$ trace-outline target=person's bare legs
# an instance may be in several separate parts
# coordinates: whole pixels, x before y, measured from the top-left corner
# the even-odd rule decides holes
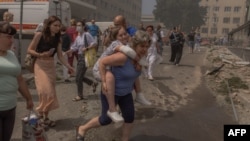
[[[129,141],[130,134],[132,130],[133,124],[134,123],[124,123],[123,125],[122,136],[121,141]]]
[[[92,118],[90,121],[83,125],[79,126],[78,130],[78,134],[83,137],[84,137],[86,133],[89,129],[96,128],[101,126],[99,122],[99,117],[94,117],[96,118]],[[133,123],[124,123],[123,126],[121,141],[129,141],[129,138],[133,127]]]
[[[112,121],[116,122],[120,122],[124,121],[123,117],[119,114],[116,108],[115,103],[115,79],[111,71],[107,71],[106,73],[106,77],[107,91],[105,94],[109,106],[109,110],[108,110],[107,114],[112,120]]]
[[[114,100],[115,94],[115,79],[111,71],[106,71],[106,76],[107,92],[105,94],[106,97],[109,105],[109,111],[112,112],[117,112],[117,110],[115,104],[115,98]]]
[[[90,121],[83,125],[79,126],[78,130],[78,134],[82,136],[83,138],[85,134],[89,129],[94,128],[101,126],[99,122],[99,117],[95,117],[90,120]]]

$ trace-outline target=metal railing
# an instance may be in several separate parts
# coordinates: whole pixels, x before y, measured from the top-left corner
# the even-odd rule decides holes
[[[229,46],[235,47],[244,48],[250,47],[250,42],[249,38],[250,32],[250,21],[248,21],[248,22],[231,31],[232,32],[229,32],[228,36]]]

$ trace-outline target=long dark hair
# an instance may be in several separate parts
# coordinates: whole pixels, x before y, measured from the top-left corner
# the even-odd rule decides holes
[[[46,41],[44,42],[52,42],[53,40],[53,38],[51,34],[50,28],[51,24],[57,21],[59,21],[61,24],[61,20],[56,16],[50,16],[44,24],[44,27],[42,32],[44,40]],[[60,32],[59,32],[55,34],[55,38],[57,42],[58,41],[59,43],[60,39]]]

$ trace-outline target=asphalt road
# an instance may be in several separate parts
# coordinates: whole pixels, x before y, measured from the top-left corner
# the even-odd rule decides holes
[[[231,114],[227,111],[218,105],[210,90],[207,87],[203,75],[207,68],[206,67],[205,60],[206,48],[202,48],[200,52],[189,54],[187,49],[185,46],[182,60],[179,66],[175,66],[169,63],[168,61],[170,53],[169,47],[165,47],[163,55],[164,60],[162,64],[156,66],[154,73],[155,81],[150,81],[141,76],[141,80],[143,91],[146,96],[153,104],[152,106],[146,107],[135,102],[136,112],[136,118],[130,141],[223,141],[223,125],[236,123]],[[88,96],[88,101],[72,102],[71,99],[76,95],[76,87],[74,82],[70,83],[64,83],[58,80],[56,88],[58,97],[60,104],[60,108],[51,112],[51,118],[57,121],[57,126],[46,132],[50,141],[74,141],[75,133],[75,126],[87,122],[90,118],[99,114],[100,110],[99,94],[93,94],[91,88],[84,84],[86,93]],[[118,141],[121,133],[121,128],[116,124],[111,124],[111,125],[90,130],[86,136],[86,141]],[[27,112],[23,98],[19,94],[15,128],[13,134],[12,141],[21,141],[21,119]],[[38,98],[35,89],[30,87],[35,104],[37,104]],[[91,72],[89,71],[86,76],[91,76]]]

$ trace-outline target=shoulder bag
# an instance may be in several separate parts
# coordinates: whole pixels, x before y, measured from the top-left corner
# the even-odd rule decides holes
[[[32,73],[34,73],[34,66],[36,59],[36,57],[31,55],[32,54],[27,53],[24,62],[25,60],[25,68]],[[42,37],[40,37],[40,39],[38,43],[38,44],[37,47],[38,46],[40,42]],[[36,50],[37,50],[37,48],[36,46]]]
[[[96,49],[93,47],[91,48],[87,50],[86,49],[84,55],[85,59],[85,63],[86,67],[89,67],[87,68],[92,67],[93,67],[97,59],[96,58]],[[87,36],[85,33],[84,37],[85,47],[88,47],[87,37],[85,36]]]

